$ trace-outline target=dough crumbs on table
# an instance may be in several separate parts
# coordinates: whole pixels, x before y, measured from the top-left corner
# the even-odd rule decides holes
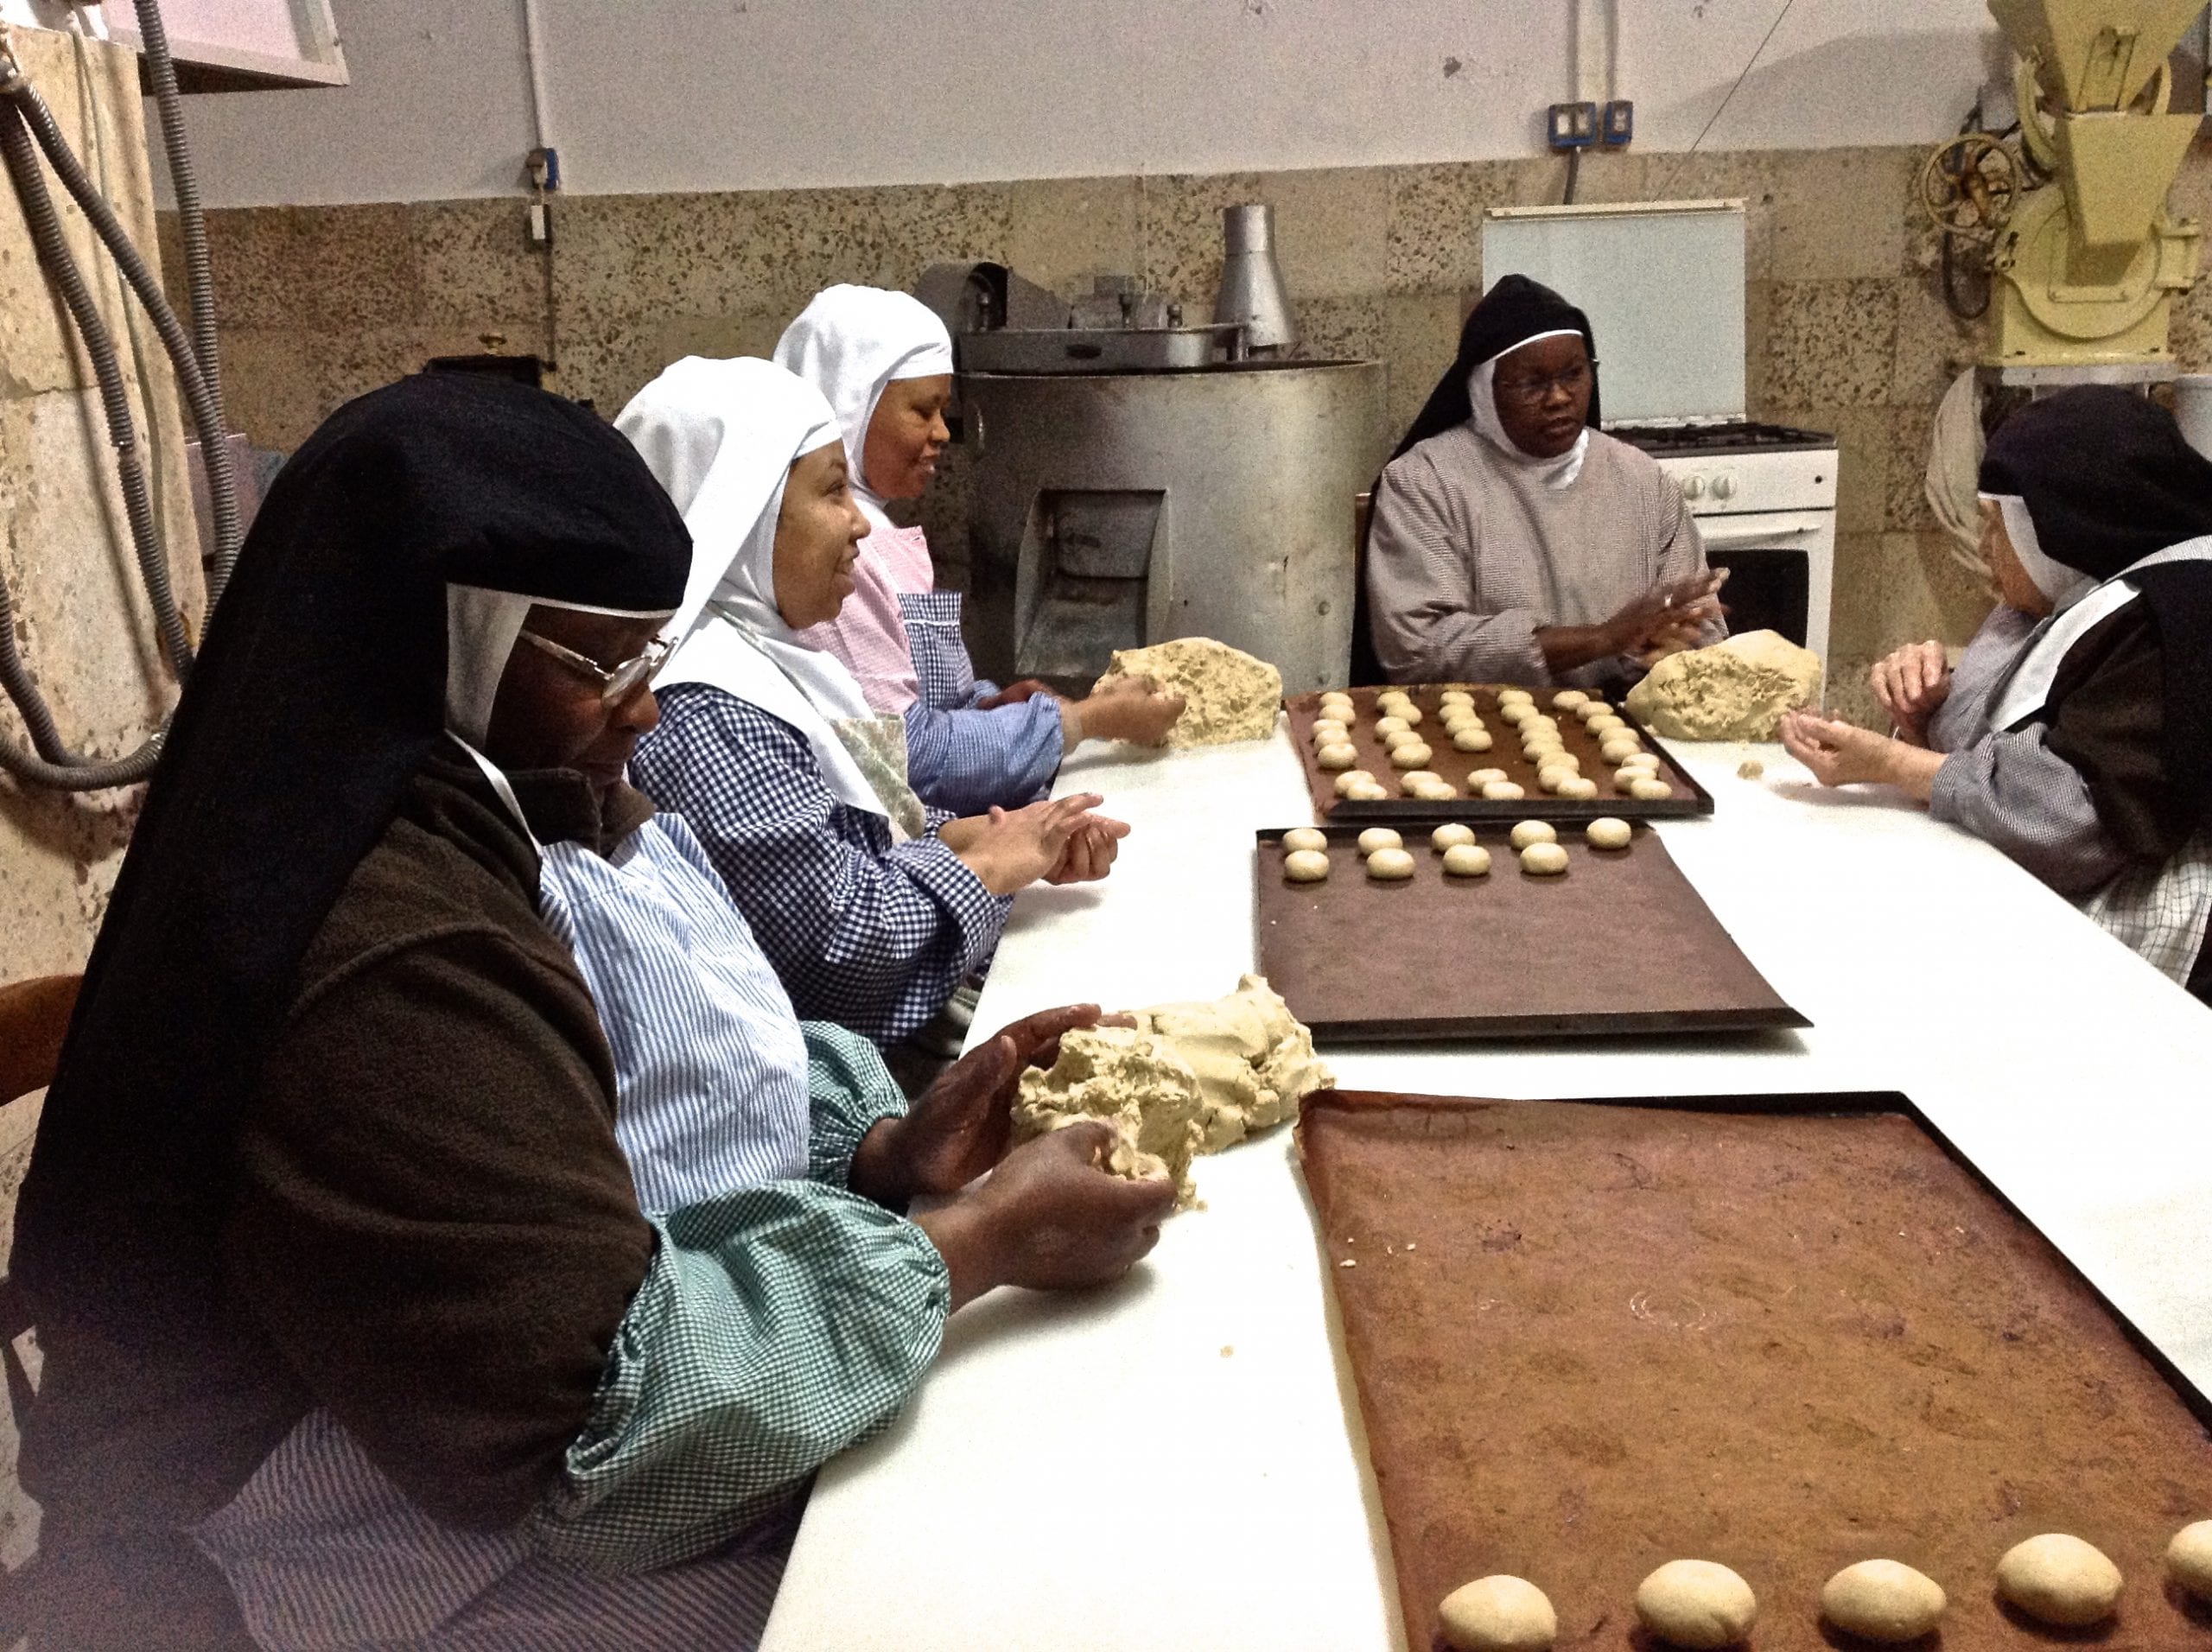
[[[1753,780],[1762,778],[1765,772],[1763,761],[1756,758],[1748,758],[1739,764],[1736,772],[1738,778],[1747,780]]]
[[[1093,1117],[1109,1123],[1117,1138],[1105,1167],[1129,1179],[1166,1174],[1177,1182],[1179,1209],[1196,1204],[1189,1164],[1195,1154],[1215,1153],[1294,1115],[1306,1094],[1333,1084],[1333,1076],[1314,1052],[1311,1034],[1261,976],[1245,974],[1235,992],[1216,1000],[1160,1005],[1133,1013],[1136,1026],[1078,1029],[1062,1035],[1058,1058],[1049,1070],[1025,1071],[1012,1109],[1017,1141]]]
[[[1627,709],[1662,737],[1693,740],[1767,740],[1775,739],[1783,714],[1817,701],[1823,671],[1820,658],[1768,629],[1741,634],[1710,647],[1677,653],[1660,661],[1627,696]]]
[[[1219,1357],[1224,1358],[1231,1357],[1234,1352],[1233,1344],[1223,1344],[1219,1350]]]
[[[1100,678],[1093,692],[1109,688],[1116,677],[1149,677],[1163,692],[1181,693],[1186,703],[1165,742],[1173,748],[1269,739],[1282,692],[1280,672],[1274,665],[1210,638],[1185,638],[1136,649],[1114,651],[1109,672]]]

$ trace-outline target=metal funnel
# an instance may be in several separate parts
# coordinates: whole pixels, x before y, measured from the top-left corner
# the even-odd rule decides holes
[[[1267,204],[1248,203],[1224,208],[1224,261],[1215,313],[1215,322],[1243,325],[1248,347],[1262,350],[1287,349],[1297,340],[1295,321],[1273,249],[1273,208]]]

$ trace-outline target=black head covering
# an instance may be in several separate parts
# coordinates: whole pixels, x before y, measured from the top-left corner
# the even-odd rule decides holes
[[[55,1083],[48,1094],[19,1210],[15,1268],[41,1311],[145,1339],[190,1334],[208,1308],[226,1152],[238,1111],[290,1004],[299,963],[351,873],[390,825],[414,774],[444,733],[449,582],[632,613],[673,610],[683,594],[690,544],[680,517],[630,445],[586,409],[514,383],[444,375],[414,378],[347,403],[311,437],[278,476],[257,516],[181,700],[89,963]]]
[[[2189,446],[2171,415],[2143,396],[2112,386],[2079,386],[2029,403],[2006,417],[1989,438],[1978,481],[1981,492],[2020,497],[2033,524],[2038,547],[2045,556],[2101,582],[2145,556],[2181,542],[2212,534],[2212,464]],[[2168,775],[2203,817],[2212,817],[2212,563],[2189,561],[2131,575],[2158,635],[2164,680],[2163,714]]]
[[[1592,365],[1592,385],[1586,422],[1593,428],[1599,424],[1599,400],[1595,377],[1596,346],[1586,315],[1554,290],[1517,273],[1504,276],[1471,311],[1464,324],[1457,355],[1392,454],[1394,460],[1421,442],[1469,420],[1472,414],[1469,380],[1475,368],[1537,335],[1571,328],[1581,334]]]
[[[1502,277],[1465,317],[1456,357],[1389,457],[1395,461],[1420,442],[1473,418],[1470,378],[1477,366],[1537,336],[1571,328],[1580,333],[1592,364],[1592,380],[1586,423],[1594,429],[1600,422],[1594,338],[1586,315],[1555,291],[1516,272]],[[1358,545],[1351,656],[1351,680],[1356,686],[1380,683],[1385,678],[1373,643],[1365,577],[1367,545],[1363,533]]]

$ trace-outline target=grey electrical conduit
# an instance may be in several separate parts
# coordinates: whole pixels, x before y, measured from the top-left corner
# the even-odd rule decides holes
[[[47,107],[10,53],[0,50],[0,144],[43,264],[63,295],[95,367],[139,566],[172,668],[181,680],[190,663],[189,645],[176,611],[111,340],[68,250],[26,133],[34,136],[111,253],[162,336],[201,444],[218,547],[207,586],[211,611],[230,575],[240,540],[235,483],[221,411],[213,329],[212,276],[196,188],[184,143],[175,76],[156,0],[137,0],[142,37],[156,90],[157,108],[186,219],[188,281],[199,339],[188,339],[143,259],[68,148]],[[35,755],[0,740],[0,767],[30,784],[73,791],[105,789],[142,781],[158,760],[162,731],[122,759],[96,762],[69,752],[15,644],[12,604],[0,583],[0,686],[16,703],[32,737]]]

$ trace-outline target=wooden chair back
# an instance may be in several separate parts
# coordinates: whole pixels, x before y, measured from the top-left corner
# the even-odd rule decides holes
[[[52,1079],[82,979],[79,974],[32,978],[0,987],[0,1105],[47,1086]]]

